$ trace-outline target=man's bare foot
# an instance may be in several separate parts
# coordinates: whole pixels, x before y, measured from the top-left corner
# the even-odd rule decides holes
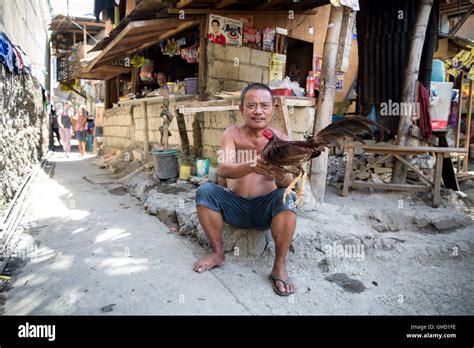
[[[193,270],[199,273],[206,271],[218,266],[223,266],[225,263],[225,259],[224,255],[220,255],[215,253],[211,253],[210,255],[202,259],[196,261],[193,266]]]
[[[285,267],[281,267],[281,268],[274,267],[271,273],[271,275],[274,279],[278,279],[282,281],[275,281],[275,284],[278,289],[282,292],[286,293],[291,294],[295,292],[297,288],[291,278],[289,278],[288,274]]]

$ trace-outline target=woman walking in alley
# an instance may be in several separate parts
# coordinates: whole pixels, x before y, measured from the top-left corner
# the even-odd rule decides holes
[[[85,153],[86,147],[87,124],[87,113],[85,105],[81,105],[78,109],[76,115],[74,116],[75,120],[75,124],[74,128],[79,148],[80,156],[83,157]]]
[[[72,111],[72,106],[73,106],[72,102],[68,101],[65,106],[63,111],[58,119],[59,129],[60,133],[60,137],[63,141],[63,148],[65,157],[69,157],[71,146],[71,132],[72,120],[71,120],[73,109]]]

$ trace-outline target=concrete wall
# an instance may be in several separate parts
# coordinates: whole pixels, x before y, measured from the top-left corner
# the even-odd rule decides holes
[[[131,147],[136,148],[143,148],[144,131],[143,108],[139,105],[128,105],[105,110],[104,119],[104,145],[106,154]],[[207,158],[216,159],[222,134],[225,129],[233,125],[242,124],[244,121],[239,111],[227,111],[223,112],[204,112],[202,128],[203,156]],[[305,133],[312,129],[314,118],[314,108],[304,107],[294,107],[290,117],[294,140],[303,140]],[[160,135],[159,128],[162,120],[159,114],[161,104],[148,104],[149,139],[151,148],[160,146]],[[170,129],[172,135],[169,139],[170,147],[182,148],[176,118],[174,116]],[[185,121],[190,145],[193,146],[193,130],[194,115],[185,115]],[[282,120],[276,111],[269,125],[279,129],[283,129]]]
[[[207,43],[206,51],[207,59],[206,72],[207,70],[207,85],[206,94],[211,97],[216,93],[222,91],[239,91],[250,83],[257,82],[269,84],[269,53],[261,50],[253,49],[246,47],[237,47],[226,45]]]
[[[228,112],[204,112],[203,146],[203,156],[206,158],[216,159],[219,148],[222,135],[225,129],[233,125],[243,124],[244,121],[241,115],[240,111],[232,111]],[[293,112],[290,116],[290,120],[293,133],[293,140],[304,140],[304,134],[309,130],[311,130],[314,120],[314,108],[304,107],[294,107]],[[275,113],[270,123],[270,126],[281,130],[283,127],[283,120],[279,117],[279,113]]]
[[[49,135],[48,121],[43,108],[42,95],[41,89],[36,79],[27,75],[18,75],[7,72],[4,66],[0,64],[0,112],[1,116],[0,131],[0,208],[11,200],[26,176],[47,150]]]
[[[105,110],[103,123],[104,141],[104,147],[105,153],[111,153],[119,149],[124,149],[131,146],[143,148],[144,138],[144,130],[145,126],[144,122],[142,105],[130,105],[122,106]],[[161,104],[152,104],[147,105],[148,125],[148,131],[150,148],[156,147],[160,147],[160,141],[161,135],[159,128],[162,123],[162,119],[159,115],[161,111]],[[172,121],[169,129],[172,135],[168,139],[169,147],[180,147],[181,143],[177,124],[176,113],[174,112]],[[194,116],[185,116],[186,127],[188,131],[188,136],[191,147],[193,145],[192,124],[194,120]],[[176,103],[170,102],[170,111],[175,110]]]
[[[49,65],[49,38],[47,26],[50,19],[50,9],[49,0],[4,0],[0,2],[0,31],[5,32],[11,41],[22,48],[32,62],[32,73],[45,88],[49,89],[49,78],[47,74]]]

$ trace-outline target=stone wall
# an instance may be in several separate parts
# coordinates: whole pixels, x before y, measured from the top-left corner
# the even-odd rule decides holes
[[[48,147],[49,131],[47,119],[43,106],[42,91],[37,79],[28,75],[18,75],[7,72],[4,66],[0,64],[0,112],[1,116],[0,131],[0,208],[12,199],[24,179],[46,152]]]
[[[264,51],[242,46],[240,47],[207,43],[206,49],[207,61],[206,59],[207,82],[206,94],[211,97],[216,93],[223,91],[239,91],[250,83],[261,82],[259,83],[269,84],[269,52]]]

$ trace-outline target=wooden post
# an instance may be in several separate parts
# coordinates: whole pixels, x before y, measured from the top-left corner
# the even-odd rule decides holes
[[[86,25],[83,24],[83,49],[84,57],[86,57],[87,53],[87,30]]]
[[[148,155],[150,150],[149,143],[148,125],[147,106],[146,102],[142,102],[143,113],[144,123],[144,146],[145,158],[148,159]]]
[[[324,46],[322,80],[318,100],[317,113],[313,128],[313,135],[331,123],[336,87],[336,63],[340,33],[344,12],[343,6],[337,7],[331,6],[331,10],[327,32]],[[328,151],[324,151],[320,156],[315,158],[311,164],[311,171],[310,180],[311,190],[316,201],[323,202],[326,187],[327,165]]]
[[[198,80],[199,100],[203,101],[207,100],[206,90],[207,88],[207,56],[206,52],[208,44],[208,40],[206,35],[208,28],[208,20],[209,16],[208,15],[204,16],[201,16],[200,20],[199,33],[199,57],[198,76]]]
[[[460,79],[459,94],[459,99],[457,113],[456,124],[456,128],[455,141],[456,147],[460,147],[460,138],[462,114],[462,89],[464,78],[464,71],[461,71]],[[457,155],[457,172],[460,172],[460,155]]]
[[[472,88],[473,82],[474,81],[470,80],[469,85],[468,106],[468,108],[466,118],[466,138],[465,146],[467,150],[467,153],[464,157],[464,162],[463,160],[464,167],[463,169],[465,173],[466,172],[468,171],[469,155],[470,138],[471,134],[470,129],[471,131],[471,127],[472,105]]]
[[[443,153],[436,153],[436,161],[434,175],[434,186],[432,192],[432,206],[436,208],[439,207],[440,203],[440,195],[441,179],[442,173],[443,157]]]
[[[433,4],[433,0],[421,0],[412,32],[409,53],[408,62],[405,71],[405,77],[401,97],[401,104],[407,107],[401,107],[401,113],[398,127],[397,138],[397,145],[407,145],[413,110],[414,99],[416,82],[419,74],[419,69],[422,53],[423,45],[430,15]],[[396,161],[395,164],[392,182],[398,184],[404,183],[406,179],[407,169],[400,161]]]
[[[190,154],[189,141],[187,133],[185,119],[183,114],[179,113],[179,110],[177,113],[177,121],[182,147],[183,153],[185,157],[188,157]]]
[[[345,198],[348,194],[349,189],[351,185],[352,179],[353,160],[354,154],[354,147],[350,147],[348,148],[347,149],[347,157],[346,168],[343,187],[341,195]]]
[[[290,118],[288,108],[285,97],[277,96],[275,99],[275,105],[278,109],[283,122],[282,121],[283,129],[284,133],[291,139],[293,135],[292,130]]]

